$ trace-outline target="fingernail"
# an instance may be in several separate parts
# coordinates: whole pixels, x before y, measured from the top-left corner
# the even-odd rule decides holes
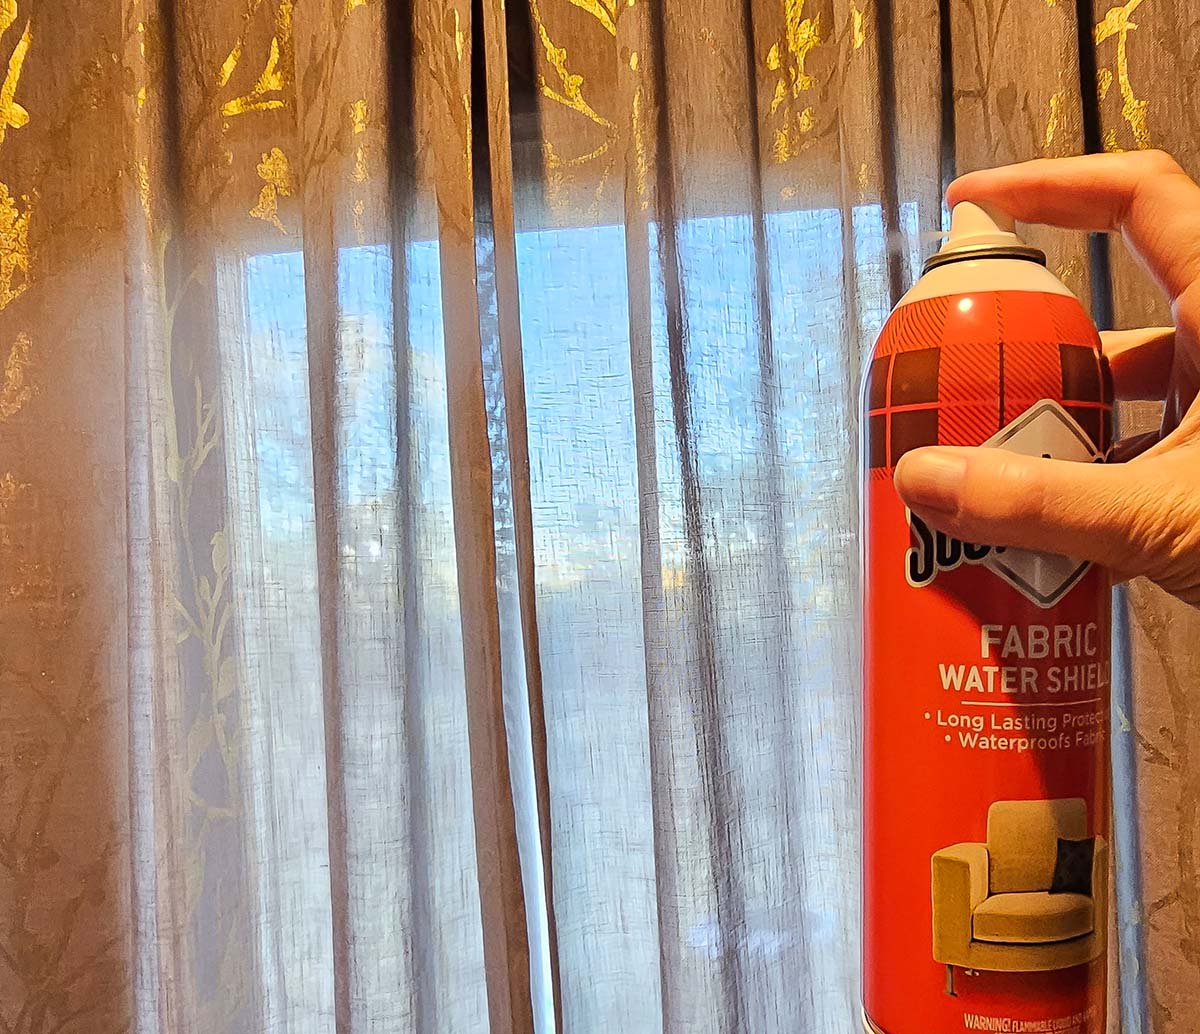
[[[897,466],[894,477],[896,488],[906,503],[917,508],[933,510],[944,513],[956,512],[966,469],[966,457],[957,451],[937,449],[922,449],[903,456]]]

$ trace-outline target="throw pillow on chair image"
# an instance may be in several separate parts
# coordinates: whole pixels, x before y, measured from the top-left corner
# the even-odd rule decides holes
[[[1105,953],[1107,922],[1107,845],[1101,836],[1089,837],[1087,804],[1081,797],[1052,800],[1000,800],[988,807],[984,842],[962,842],[938,850],[931,858],[931,883],[934,960],[946,966],[946,993],[956,997],[956,969],[972,976],[985,972],[1030,973],[1059,970],[1090,963]]]

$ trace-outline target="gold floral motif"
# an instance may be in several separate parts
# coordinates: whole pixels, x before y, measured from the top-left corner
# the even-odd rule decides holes
[[[221,112],[225,117],[235,117],[249,112],[284,108],[286,101],[282,95],[286,88],[291,68],[291,56],[294,0],[281,0],[275,19],[275,33],[272,37],[266,64],[250,92],[222,103]],[[222,64],[218,74],[218,85],[222,87],[228,84],[242,57],[245,41],[244,37],[237,41]]]
[[[17,498],[23,490],[29,487],[26,483],[19,482],[11,471],[0,476],[0,510],[10,506]]]
[[[634,153],[634,185],[640,208],[645,211],[649,206],[649,182],[650,166],[646,119],[644,108],[644,92],[640,84],[634,93],[632,109],[632,141]]]
[[[351,132],[354,137],[360,137],[367,132],[368,116],[368,106],[365,97],[352,102],[350,106],[350,116]],[[355,147],[354,166],[352,176],[355,183],[365,183],[369,177],[365,142],[359,141]],[[365,201],[360,197],[354,200],[352,207],[353,224],[357,240],[360,244],[366,241],[364,222]]]
[[[1049,151],[1053,143],[1060,121],[1064,97],[1063,92],[1059,91],[1051,95],[1049,102],[1049,112],[1043,142],[1043,151]]]
[[[537,8],[536,0],[532,0],[531,5],[536,23],[539,38],[546,58],[558,76],[559,89],[552,87],[540,72],[538,76],[539,88],[544,96],[584,116],[597,125],[614,132],[615,124],[595,111],[583,95],[584,80],[582,76],[571,72],[567,64],[568,54],[565,48],[556,46],[549,34]]]
[[[243,41],[239,40],[234,46],[220,68],[218,75],[218,85],[224,87],[228,82],[236,68],[239,61],[242,55]]]
[[[350,106],[350,119],[352,135],[357,137],[363,135],[367,131],[368,111],[367,100],[359,99],[352,102]],[[356,145],[353,178],[356,183],[364,183],[368,178],[365,144],[361,142]]]
[[[541,94],[549,100],[582,116],[603,131],[603,139],[588,151],[572,156],[561,155],[549,139],[542,143],[548,190],[552,207],[560,207],[556,199],[565,196],[565,170],[604,161],[595,192],[597,202],[602,195],[615,162],[615,148],[620,135],[617,124],[596,110],[585,95],[586,85],[582,76],[572,71],[568,51],[556,44],[543,19],[537,0],[530,0],[530,10],[545,60],[553,70],[557,81],[553,84],[539,70],[537,82]],[[639,84],[634,92],[631,131],[635,160],[635,175],[638,196],[643,209],[650,203],[646,192],[648,163],[644,143],[644,118],[642,89]],[[586,12],[608,33],[615,33],[616,7],[607,0],[589,0],[572,5]],[[639,56],[635,50],[626,57],[631,72],[639,69]]]
[[[32,209],[31,203],[27,195],[21,198],[25,206],[22,210],[10,193],[6,184],[0,182],[0,311],[6,307],[29,287],[29,255],[28,232]]]
[[[232,117],[252,111],[277,109],[284,106],[283,98],[265,96],[283,91],[286,82],[278,68],[279,58],[279,44],[277,38],[272,37],[267,64],[255,85],[249,94],[232,99],[223,104],[221,109],[223,116]]]
[[[292,185],[290,168],[286,155],[279,147],[273,147],[269,153],[263,153],[261,162],[257,165],[258,175],[263,181],[257,204],[249,211],[250,216],[271,223],[282,233],[288,233],[278,216],[278,198],[283,197],[291,197]]]
[[[571,4],[593,16],[611,35],[616,36],[616,5],[609,0],[568,0]]]
[[[853,1],[851,5],[852,25],[852,38],[853,48],[856,50],[862,47],[865,42],[866,37],[864,23],[864,14]]]
[[[815,112],[813,107],[809,106],[801,111],[795,119],[787,121],[783,126],[776,129],[773,134],[771,155],[776,163],[783,164],[800,153],[804,147],[803,137],[811,131],[815,124]]]
[[[821,43],[820,17],[802,18],[804,0],[785,0],[785,38],[773,44],[767,54],[766,63],[768,69],[774,71],[784,70],[789,81],[792,98],[797,98],[801,91],[809,89],[814,85],[814,81],[805,68],[808,53]]]
[[[1115,36],[1116,40],[1115,73],[1122,99],[1121,115],[1129,126],[1138,149],[1144,149],[1152,147],[1147,122],[1148,101],[1137,97],[1130,78],[1128,63],[1128,35],[1138,26],[1129,18],[1144,0],[1128,0],[1125,4],[1111,8],[1094,28],[1094,41],[1097,46]],[[1105,143],[1106,149],[1120,150],[1113,132],[1112,137],[1113,148],[1109,148],[1107,134]],[[1108,82],[1112,81],[1111,71]]]
[[[767,116],[774,118],[783,110],[780,124],[773,129],[771,151],[774,162],[782,164],[799,154],[805,144],[804,138],[815,126],[815,110],[810,104],[793,113],[793,107],[803,92],[812,89],[816,80],[807,72],[806,63],[810,52],[822,43],[820,16],[804,17],[804,0],[784,0],[785,30],[784,37],[772,44],[766,55],[765,63],[768,70],[777,73],[774,92]],[[854,6],[852,11],[854,38],[863,31],[861,12]]]
[[[8,419],[21,410],[36,394],[36,389],[29,381],[27,373],[30,364],[31,340],[25,332],[19,332],[4,365],[3,379],[0,383],[0,419]]]
[[[356,135],[364,133],[367,127],[368,113],[367,99],[363,98],[352,102],[350,106],[350,117],[352,132]]]
[[[1106,97],[1112,83],[1113,78],[1113,74],[1111,70],[1107,68],[1098,69],[1097,76],[1097,87],[1099,99],[1103,101]]]
[[[29,120],[29,115],[25,108],[15,100],[15,96],[26,56],[30,47],[32,38],[31,23],[27,21],[23,32],[9,60],[6,74],[3,83],[0,87],[0,144],[9,128],[18,129],[26,125]],[[17,16],[17,6],[15,2],[6,3],[4,14],[0,19],[0,37],[2,37]]]

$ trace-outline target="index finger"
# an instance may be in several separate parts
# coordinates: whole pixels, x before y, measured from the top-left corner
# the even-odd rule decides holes
[[[1133,152],[1038,160],[967,174],[953,181],[946,194],[950,205],[966,200],[992,204],[1020,221],[1093,231],[1121,230],[1127,242],[1174,302],[1191,283],[1200,279],[1200,189],[1168,154],[1158,151]]]

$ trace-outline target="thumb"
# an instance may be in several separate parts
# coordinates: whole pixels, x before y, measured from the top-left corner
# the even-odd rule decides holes
[[[936,528],[967,541],[1061,554],[1102,564],[1126,574],[1143,573],[1155,564],[1146,543],[1136,542],[1140,528],[1148,527],[1144,511],[1154,498],[1135,466],[1093,464],[1045,459],[985,448],[933,447],[910,451],[899,460],[893,480],[901,497],[911,510]]]

